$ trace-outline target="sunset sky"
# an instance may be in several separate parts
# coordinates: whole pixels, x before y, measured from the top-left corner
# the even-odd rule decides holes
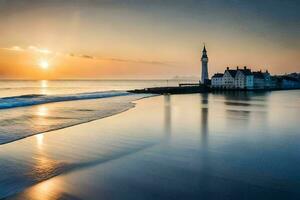
[[[216,72],[222,72],[228,66],[250,66],[253,70],[268,69],[273,74],[281,74],[287,72],[300,71],[300,1],[292,0],[165,0],[62,0],[0,0],[0,78],[39,79],[91,78],[96,79],[152,79],[171,78],[175,76],[188,77],[200,77],[201,53],[204,41],[208,51],[210,76]]]

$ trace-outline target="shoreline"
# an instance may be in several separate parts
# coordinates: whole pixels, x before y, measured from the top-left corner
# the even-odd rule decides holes
[[[296,90],[300,90],[300,88],[276,88],[270,89],[272,88],[266,89],[247,89],[227,88],[212,88],[208,86],[202,84],[198,85],[194,84],[196,85],[187,86],[183,86],[163,87],[155,87],[140,89],[130,90],[126,91],[129,92],[139,94],[143,93],[148,94],[162,94],[160,95],[167,94],[184,94],[203,93],[224,92],[268,92],[275,91]]]
[[[300,88],[282,89],[276,89],[268,90],[264,89],[256,90],[245,90],[229,89],[223,90],[225,89],[210,89],[207,91],[201,91],[203,92],[184,90],[191,87],[156,87],[151,89],[147,91],[144,91],[150,88],[147,88],[139,90],[140,89],[126,91],[130,96],[130,93],[135,94],[152,94],[152,96],[145,96],[131,102],[133,105],[123,110],[117,111],[117,112],[106,115],[100,116],[101,117],[95,119],[91,119],[86,121],[73,124],[57,128],[55,128],[37,133],[35,133],[21,137],[20,138],[5,142],[0,142],[0,146],[2,146],[28,138],[37,135],[50,132],[59,130],[87,123],[116,115],[127,111],[135,107],[136,103],[135,102],[143,99],[162,95],[171,94],[191,94],[200,93],[198,94],[205,93],[223,93],[230,92],[228,93],[235,92],[249,92],[260,93],[276,91],[283,91],[300,90]],[[177,88],[181,88],[185,92],[179,93],[177,92]],[[95,98],[95,100],[98,99],[103,99],[117,97],[119,96],[112,96],[114,97]],[[43,104],[61,103],[65,101],[58,101],[60,102],[54,102],[45,103]],[[85,99],[82,99],[78,100],[73,100],[76,101],[81,101],[87,100]],[[31,105],[29,106],[24,106],[22,107],[38,106],[36,105]],[[160,92],[157,92],[153,93],[153,90],[157,90]],[[176,92],[172,93],[172,89],[173,91],[174,89],[175,88]],[[193,90],[196,87],[192,86]],[[162,94],[161,91],[165,91]],[[92,100],[93,99],[86,99],[88,100]],[[37,104],[40,105],[44,105],[42,104]],[[167,91],[169,92],[164,93]],[[20,107],[15,107],[18,108]]]
[[[134,105],[131,107],[124,110],[120,111],[116,113],[113,113],[109,115],[105,116],[101,116],[100,118],[94,119],[87,121],[83,122],[79,122],[79,123],[63,127],[49,130],[37,133],[31,134],[33,135],[28,135],[17,139],[15,140],[10,141],[2,143],[0,143],[0,146],[9,144],[10,143],[16,142],[33,136],[41,134],[48,133],[50,132],[59,130],[71,127],[83,124],[98,120],[120,114],[121,113],[125,112],[135,107],[135,105],[137,104],[133,103]]]
[[[169,194],[182,197],[188,195],[197,198],[203,196],[211,197],[216,191],[223,196],[235,197],[246,194],[266,200],[269,194],[276,194],[287,195],[297,191],[296,181],[300,174],[290,162],[298,161],[296,154],[289,155],[292,150],[298,150],[297,142],[299,137],[297,123],[299,91],[289,92],[292,102],[287,102],[278,110],[271,111],[268,106],[276,107],[287,94],[283,92],[275,92],[271,95],[265,94],[261,95],[252,93],[245,99],[242,91],[240,96],[233,93],[228,95],[204,94],[159,96],[141,101],[133,100],[134,107],[116,115],[56,131],[51,134],[45,134],[40,137],[32,137],[0,147],[0,157],[4,157],[0,164],[3,168],[0,186],[0,196],[10,199],[49,199],[71,197],[82,199],[143,199],[159,193],[162,199],[167,199]],[[274,187],[273,179],[285,188]],[[242,101],[238,104],[232,104],[231,101]],[[258,176],[262,172],[268,173],[264,176]],[[226,188],[220,189],[219,185],[226,185]],[[260,165],[256,164],[257,160],[261,160]],[[272,165],[279,162],[283,163],[280,165]],[[256,189],[263,186],[263,191]],[[270,147],[270,137],[272,137],[272,144]],[[282,173],[283,167],[287,173]],[[283,120],[289,118],[287,122]]]
[[[0,197],[0,199],[8,199],[13,198],[18,195],[30,188],[34,187],[39,184],[54,178],[66,175],[79,170],[87,169],[125,157],[129,156],[138,152],[140,152],[152,147],[157,143],[153,141],[151,142],[147,142],[144,144],[127,148],[121,151],[111,152],[111,155],[102,157],[102,155],[97,153],[97,159],[93,156],[92,156],[86,160],[83,156],[71,162],[64,159],[51,158],[51,160],[62,161],[63,168],[58,167],[53,170],[54,174],[51,174],[52,166],[49,166],[50,169],[45,168],[47,176],[48,176],[47,170],[51,170],[48,172],[50,173],[49,177],[44,178],[44,175],[41,180],[29,184],[13,193],[6,196]],[[31,143],[37,139],[33,137],[40,134],[53,132],[59,134],[48,134],[43,137],[51,137],[52,139],[52,143],[57,141],[52,138],[56,138],[58,136],[59,138],[58,141],[64,141],[60,137],[67,138],[71,138],[71,140],[78,140],[68,133],[73,133],[79,134],[86,138],[89,138],[89,136],[85,136],[83,130],[88,130],[89,128],[93,128],[98,131],[100,129],[96,127],[100,124],[105,122],[101,121],[105,119],[107,120],[111,117],[118,117],[118,115],[123,114],[127,111],[131,110],[136,107],[140,100],[148,99],[150,97],[156,97],[160,95],[154,95],[152,96],[145,96],[139,99],[133,100],[130,107],[122,110],[122,111],[93,120],[61,128],[27,136],[1,145],[0,146],[5,149],[14,149],[19,146],[23,144]],[[97,135],[97,137],[101,137],[101,135],[94,131],[91,135]],[[37,147],[38,151],[43,152],[43,149],[39,149],[41,147]],[[96,149],[88,145],[91,150]],[[48,163],[47,159],[42,161]],[[44,157],[46,154],[39,155]],[[44,168],[43,164],[41,167]],[[63,154],[67,155],[68,158],[68,154]]]
[[[143,99],[157,96],[159,95],[147,95],[149,96],[144,96],[134,100],[130,102],[129,103],[128,107],[125,108],[116,112],[111,113],[101,116],[99,116],[99,118],[87,120],[88,121],[79,122],[74,124],[63,126],[58,128],[54,128],[49,130],[44,131],[20,137],[21,138],[14,139],[10,141],[2,142],[0,142],[0,147],[15,142],[28,138],[34,136],[41,134],[48,133],[50,132],[59,130],[75,126],[87,123],[94,121],[103,119],[109,117],[120,114],[129,110],[135,107],[136,105],[136,103],[135,102]],[[61,102],[54,102],[50,103],[46,103],[46,104],[59,103],[63,103]],[[108,99],[106,98],[96,98],[99,99]],[[81,100],[77,100],[75,101],[79,101]],[[38,105],[34,105],[32,106],[36,106]],[[115,97],[110,97],[113,98]],[[89,100],[91,100],[90,98]],[[82,101],[84,101],[83,99]],[[40,105],[42,105],[41,103]]]

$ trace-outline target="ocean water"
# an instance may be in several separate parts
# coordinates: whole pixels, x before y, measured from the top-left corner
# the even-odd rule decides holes
[[[123,111],[133,107],[132,101],[142,98],[147,97],[152,95],[131,94],[125,91],[130,89],[161,86],[167,86],[178,85],[179,81],[140,81],[136,80],[126,81],[71,81],[49,81],[44,80],[40,81],[0,81],[0,144],[11,142],[26,137],[36,134],[70,126],[109,116]],[[84,107],[80,106],[84,103]]]
[[[109,116],[122,112],[131,108],[135,105],[132,101],[147,97],[154,96],[147,94],[135,94],[124,92],[98,92],[96,93],[81,93],[74,95],[41,96],[30,98],[26,96],[10,98],[7,103],[7,99],[3,99],[3,103],[0,103],[0,138],[0,145],[18,140],[30,136],[41,133],[59,129],[91,121]],[[9,107],[9,109],[1,108],[1,106],[4,107]]]
[[[117,95],[105,98],[78,100],[72,100],[0,110],[16,116],[13,112],[22,113],[17,110],[28,110],[24,112],[30,115],[35,112],[44,113],[30,119],[33,126],[55,124],[66,119],[56,119],[57,116],[73,117],[81,120],[90,117],[88,110],[93,114],[107,109],[109,117],[17,140],[0,146],[0,198],[17,199],[172,199],[298,199],[300,184],[300,145],[299,117],[300,109],[300,90],[259,93],[247,92],[176,95],[164,95],[144,98],[127,95]],[[77,92],[91,93],[100,91],[80,91]],[[54,93],[49,95],[62,95],[62,93]],[[122,88],[116,88],[118,94]],[[117,110],[111,114],[111,109]],[[23,95],[19,93],[11,96]]]
[[[176,86],[180,83],[185,82],[196,82],[191,80],[190,81],[176,80],[68,80],[54,80],[50,81],[46,80],[29,81],[18,81],[14,80],[6,81],[0,80],[0,97],[8,97],[26,95],[55,95],[68,94],[87,93],[107,91],[117,90],[120,91],[124,91],[132,89],[141,89],[146,87],[165,86]]]

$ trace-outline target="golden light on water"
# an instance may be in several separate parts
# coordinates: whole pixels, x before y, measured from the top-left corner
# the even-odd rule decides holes
[[[48,94],[48,81],[46,80],[41,80],[40,83],[40,88],[41,94]]]
[[[48,108],[44,105],[40,105],[42,106],[38,106],[38,110],[37,110],[36,114],[41,117],[44,117],[48,115]]]
[[[26,191],[25,190],[25,195],[28,199],[39,200],[39,199],[46,200],[52,200],[65,199],[62,191],[63,185],[61,180],[56,178],[52,178],[52,179],[47,180],[40,183]]]
[[[48,86],[48,81],[46,80],[42,80],[41,83],[41,87],[43,88],[47,88]]]
[[[43,143],[44,135],[43,134],[39,134],[34,137],[36,137],[37,145],[39,148],[42,147]]]

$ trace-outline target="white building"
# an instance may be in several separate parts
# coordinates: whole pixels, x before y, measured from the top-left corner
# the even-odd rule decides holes
[[[217,73],[213,75],[211,79],[211,86],[214,88],[222,88],[223,82],[223,74],[221,73]]]
[[[245,67],[242,69],[240,69],[237,67],[235,79],[235,88],[240,89],[253,89],[253,83],[254,85],[253,78],[253,74],[252,74],[250,69],[247,69],[247,67]]]
[[[234,89],[235,87],[235,80],[236,72],[238,71],[234,70],[230,70],[227,66],[227,68],[224,73],[222,81],[222,87],[228,89]]]
[[[216,88],[233,89],[253,89],[254,83],[254,77],[250,69],[249,69],[245,67],[242,69],[237,68],[236,70],[232,70],[227,67],[227,68],[224,73],[225,74],[218,73],[213,76],[211,80],[211,84],[212,88]]]

